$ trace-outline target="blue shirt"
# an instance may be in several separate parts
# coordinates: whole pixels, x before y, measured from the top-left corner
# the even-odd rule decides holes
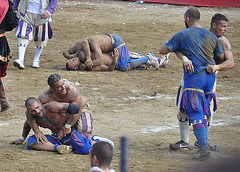
[[[222,44],[216,35],[215,35],[206,29],[204,28],[194,27],[190,27],[174,35],[166,44],[167,48],[168,47],[171,52],[180,51],[192,61],[194,68],[194,73],[189,73],[184,70],[184,76],[185,78],[189,75],[196,73],[198,73],[201,71],[206,69],[208,64],[209,65],[215,65],[215,62],[213,58],[214,56],[218,56],[225,52]]]

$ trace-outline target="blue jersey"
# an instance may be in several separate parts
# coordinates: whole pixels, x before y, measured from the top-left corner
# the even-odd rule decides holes
[[[128,66],[130,65],[130,56],[126,45],[124,41],[120,36],[113,34],[106,34],[111,37],[112,43],[112,50],[110,51],[114,51],[115,48],[119,49],[118,50],[119,55],[118,57],[118,61],[116,65],[116,69],[119,69],[121,71],[126,71]]]
[[[206,69],[207,65],[215,65],[215,62],[213,58],[214,56],[218,56],[225,52],[222,44],[216,36],[205,28],[194,27],[190,27],[174,35],[166,44],[166,45],[169,49],[171,52],[180,51],[192,61],[194,68],[194,73],[198,73],[203,70]],[[192,73],[189,73],[184,70],[184,77],[186,77]]]

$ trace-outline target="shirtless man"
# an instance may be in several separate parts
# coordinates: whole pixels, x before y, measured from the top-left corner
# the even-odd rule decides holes
[[[116,67],[115,68],[120,70],[121,71],[125,71],[133,69],[142,64],[146,64],[154,66],[157,70],[160,66],[166,66],[167,61],[170,54],[169,54],[164,58],[166,59],[157,58],[151,53],[149,53],[144,57],[137,59],[131,60],[130,57],[126,44],[120,36],[113,34],[107,34],[105,35],[94,35],[79,41],[79,42],[64,51],[63,54],[67,59],[70,59],[75,58],[81,56],[82,52],[84,56],[85,54],[86,63],[85,63],[90,71],[92,67],[103,65],[104,65],[103,57],[103,53],[111,53],[111,52],[115,53],[115,49],[117,49],[119,55],[117,61]],[[93,60],[95,60],[94,64]],[[92,56],[91,54],[92,51]]]
[[[43,104],[47,103],[51,101],[64,102],[69,103],[76,104],[80,109],[78,114],[74,116],[70,116],[68,120],[69,124],[71,121],[77,130],[82,133],[86,133],[91,134],[93,128],[92,124],[93,120],[91,114],[91,110],[87,102],[80,94],[77,88],[76,87],[71,85],[65,84],[61,76],[57,74],[53,74],[49,76],[48,81],[49,88],[43,92],[42,92],[38,98],[42,104]],[[39,126],[37,125],[36,120],[32,119],[34,120],[29,121],[25,120],[25,125],[29,125],[29,127],[32,126],[33,130],[36,129],[35,132],[35,136],[37,139],[37,141],[46,141],[46,138],[43,133],[39,130],[38,129]],[[26,138],[26,137],[22,136],[15,144],[22,144]],[[65,130],[60,130],[59,133],[60,136],[64,135]]]
[[[93,59],[92,52],[89,54],[91,54],[91,58],[93,63],[92,67],[88,68],[88,67],[85,63],[86,59],[85,54],[82,50],[79,54],[78,52],[78,57],[74,57],[74,58],[68,60],[66,64],[66,69],[69,70],[83,70],[100,71],[112,71],[115,69],[117,62],[119,54],[117,49],[114,49],[114,52],[111,56],[110,53],[102,53],[102,64],[100,65],[95,65],[97,64],[97,60]]]
[[[78,90],[75,86],[67,84],[66,84],[61,76],[55,73],[56,74],[51,74],[48,78],[48,82],[49,88],[40,94],[38,98],[42,104],[46,103],[50,101],[54,101],[72,103],[78,105],[80,108],[80,112],[78,118],[79,119],[71,119],[78,123],[76,123],[75,127],[79,132],[84,133],[91,134],[93,129],[93,125],[92,124],[93,121],[92,116],[92,111],[89,105],[86,100],[80,94]]]
[[[73,150],[75,153],[84,154],[88,154],[91,147],[93,143],[86,135],[82,135],[75,129],[73,121],[69,122],[70,116],[78,116],[80,108],[76,105],[71,103],[60,103],[55,101],[51,101],[47,103],[43,104],[37,99],[33,97],[29,97],[25,102],[26,112],[26,116],[27,120],[24,125],[22,135],[25,139],[29,133],[31,129],[34,131],[35,135],[29,137],[28,142],[28,149],[30,150],[32,149],[44,151],[56,151],[59,153],[69,153]],[[40,129],[34,125],[31,125],[32,121],[36,121],[37,126],[50,129],[53,134],[49,135],[44,135],[43,139],[38,140],[36,137],[36,134],[39,133]],[[103,138],[105,141],[109,141],[110,144],[114,144],[109,139]],[[18,140],[11,143],[13,144],[19,144]],[[99,142],[102,137],[97,136]],[[59,131],[64,131],[62,135]]]

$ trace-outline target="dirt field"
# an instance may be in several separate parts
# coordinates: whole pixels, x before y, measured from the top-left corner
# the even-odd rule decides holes
[[[90,170],[89,156],[76,154],[62,155],[52,152],[30,151],[26,149],[26,142],[22,145],[9,145],[10,141],[17,139],[21,136],[23,124],[25,120],[24,100],[28,97],[33,96],[37,97],[42,91],[48,88],[46,80],[51,73],[58,73],[64,78],[76,85],[82,94],[90,103],[93,110],[94,124],[94,133],[102,136],[111,138],[115,143],[114,156],[112,163],[112,168],[119,172],[120,164],[120,139],[121,135],[127,135],[129,140],[129,171],[155,172],[166,171],[191,171],[192,165],[200,167],[207,163],[213,164],[221,160],[228,160],[235,157],[240,153],[239,145],[240,139],[240,91],[239,87],[240,79],[239,71],[240,55],[239,45],[240,25],[240,13],[239,8],[212,8],[200,7],[201,17],[201,26],[209,28],[210,18],[217,12],[227,15],[230,20],[229,29],[226,36],[231,43],[236,65],[231,71],[219,72],[217,77],[218,81],[217,87],[218,109],[209,132],[210,143],[220,148],[219,152],[212,152],[212,158],[204,162],[192,161],[192,154],[198,150],[194,148],[188,151],[169,151],[169,144],[180,140],[179,134],[178,123],[176,116],[177,109],[175,105],[176,95],[182,74],[182,64],[172,53],[168,66],[157,71],[153,68],[146,70],[134,70],[126,72],[115,71],[111,72],[88,72],[59,70],[65,67],[66,61],[62,55],[63,50],[74,44],[81,39],[96,34],[112,33],[120,35],[125,41],[130,51],[141,51],[144,55],[150,51],[156,55],[162,43],[166,42],[177,32],[185,29],[183,18],[184,13],[188,7],[150,3],[138,4],[134,2],[120,1],[65,1],[59,0],[59,4],[53,16],[52,26],[54,35],[43,52],[39,70],[31,67],[35,51],[35,46],[33,42],[30,43],[26,52],[25,63],[25,70],[19,70],[13,66],[12,62],[17,58],[17,49],[14,31],[7,33],[8,40],[13,56],[8,67],[8,74],[5,78],[8,96],[12,107],[7,111],[0,114],[0,171],[73,171],[86,172]],[[193,146],[195,140],[194,135],[190,131],[190,145]],[[43,130],[48,134],[48,130]]]

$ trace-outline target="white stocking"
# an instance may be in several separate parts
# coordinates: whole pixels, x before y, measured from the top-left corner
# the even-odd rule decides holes
[[[179,124],[180,134],[181,140],[182,140],[187,143],[189,143],[189,122],[188,121],[180,122],[179,120]]]

